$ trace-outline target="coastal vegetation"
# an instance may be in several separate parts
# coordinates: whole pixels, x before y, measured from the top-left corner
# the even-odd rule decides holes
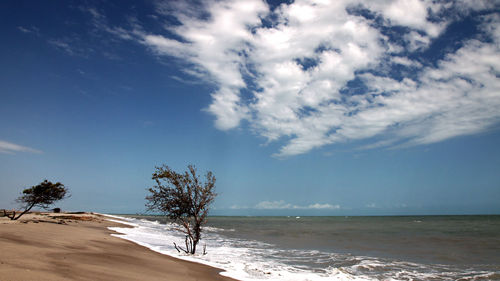
[[[47,180],[45,180],[37,185],[23,190],[22,194],[16,201],[24,205],[25,210],[16,216],[16,212],[14,211],[7,213],[4,209],[4,215],[12,220],[17,220],[23,215],[30,211],[35,206],[47,209],[55,202],[63,199],[68,196],[68,190],[63,184],[59,182],[53,183]]]
[[[183,173],[177,173],[166,165],[157,168],[153,174],[152,179],[156,181],[156,185],[148,189],[149,194],[146,198],[147,201],[146,206],[149,211],[155,211],[160,212],[179,225],[178,230],[185,234],[185,247],[178,246],[174,241],[174,245],[178,252],[182,251],[189,254],[195,254],[199,242],[201,238],[202,227],[206,222],[210,205],[216,197],[215,188],[216,179],[212,172],[208,171],[205,176],[205,181],[203,182],[196,173],[196,168],[192,165],[188,165],[188,170]],[[206,253],[205,247],[202,253]]]

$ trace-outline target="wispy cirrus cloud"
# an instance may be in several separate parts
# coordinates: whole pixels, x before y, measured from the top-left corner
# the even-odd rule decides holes
[[[13,153],[20,152],[38,153],[42,153],[42,151],[28,147],[20,145],[5,141],[0,140],[0,153],[15,154]]]
[[[202,3],[195,13],[189,6],[164,2],[158,7],[157,14],[175,18],[179,24],[165,26],[164,34],[148,32],[138,22],[132,30],[100,27],[123,39],[134,40],[146,46],[157,56],[175,57],[186,62],[185,72],[200,77],[218,87],[212,94],[212,103],[205,109],[215,116],[215,126],[223,131],[238,127],[245,120],[253,132],[270,142],[279,141],[284,143],[276,156],[280,157],[301,154],[326,145],[363,140],[368,143],[362,148],[397,147],[432,143],[454,137],[486,131],[500,121],[500,65],[500,37],[499,32],[500,18],[492,12],[499,4],[469,5],[464,1],[456,1],[449,4],[430,1],[298,1],[273,7],[260,0],[243,1],[207,1]],[[460,48],[450,51],[436,61],[427,61],[423,54],[437,38],[444,35],[449,24],[477,10],[484,10],[483,15],[477,17],[479,34],[460,42]],[[390,74],[394,69],[399,70],[401,75]]]
[[[38,27],[34,26],[28,26],[30,27],[22,26],[18,26],[17,29],[23,33],[28,34],[34,34],[38,36],[40,36],[40,29]]]
[[[78,38],[59,38],[57,39],[51,39],[47,40],[48,44],[59,50],[60,50],[71,56],[78,56],[85,57],[87,56],[87,52],[86,50],[81,48],[80,44],[78,44],[77,39]]]
[[[136,38],[135,30],[141,27],[133,22],[136,20],[131,16],[126,20],[127,26],[123,27],[117,26],[113,26],[109,23],[105,14],[97,8],[93,6],[86,6],[82,5],[75,8],[89,17],[84,33],[80,30],[74,32],[63,36],[52,36],[47,39],[47,43],[54,48],[63,52],[68,55],[88,58],[93,55],[99,54],[108,59],[113,60],[121,60],[121,58],[111,47],[116,42],[116,38],[123,40],[131,40]],[[39,34],[38,29],[19,27],[19,30],[25,33],[35,31]],[[97,39],[101,44],[97,44],[93,39]]]

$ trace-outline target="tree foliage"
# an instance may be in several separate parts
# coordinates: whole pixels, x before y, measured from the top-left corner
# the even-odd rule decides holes
[[[196,168],[192,165],[188,165],[188,170],[183,173],[178,173],[174,171],[166,165],[157,168],[153,174],[152,179],[156,181],[156,185],[148,189],[149,194],[146,198],[147,201],[146,206],[149,211],[159,211],[181,226],[179,230],[186,234],[185,249],[174,244],[178,251],[180,249],[187,253],[194,254],[196,251],[196,247],[201,238],[202,226],[206,223],[206,219],[208,214],[210,205],[214,200],[216,196],[215,189],[215,177],[210,171],[206,173],[204,182],[202,182],[196,172]]]
[[[63,184],[59,182],[53,183],[47,180],[45,180],[37,185],[23,190],[22,195],[16,201],[24,205],[25,210],[16,217],[15,210],[12,215],[7,216],[13,220],[16,220],[36,206],[47,209],[55,202],[64,199],[68,194],[68,190]]]

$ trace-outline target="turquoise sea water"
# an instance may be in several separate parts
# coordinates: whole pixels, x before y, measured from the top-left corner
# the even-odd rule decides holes
[[[209,217],[202,245],[207,244],[208,255],[188,258],[225,269],[230,276],[244,280],[342,280],[349,279],[372,280],[500,280],[500,216],[393,216],[388,217]],[[182,242],[183,238],[168,220],[158,216],[128,216],[130,222],[136,224],[135,229],[118,231],[124,234],[124,238],[140,243],[153,249],[171,255],[178,255],[174,249],[172,242]]]

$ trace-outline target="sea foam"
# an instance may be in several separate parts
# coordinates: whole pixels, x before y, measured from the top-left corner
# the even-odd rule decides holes
[[[211,227],[205,229],[205,236],[198,245],[206,245],[208,254],[204,255],[198,254],[193,256],[177,252],[173,245],[173,241],[183,246],[184,235],[176,229],[175,225],[170,223],[162,224],[158,222],[118,216],[107,215],[110,221],[126,224],[134,227],[108,227],[118,233],[113,236],[131,241],[160,253],[184,260],[195,262],[222,269],[221,275],[240,280],[250,281],[261,280],[308,280],[312,281],[335,280],[373,280],[375,279],[360,276],[356,276],[335,268],[328,268],[321,272],[316,272],[307,268],[295,267],[266,257],[277,251],[272,245],[257,241],[228,239],[218,234],[227,231],[234,231],[234,229],[227,230]]]

